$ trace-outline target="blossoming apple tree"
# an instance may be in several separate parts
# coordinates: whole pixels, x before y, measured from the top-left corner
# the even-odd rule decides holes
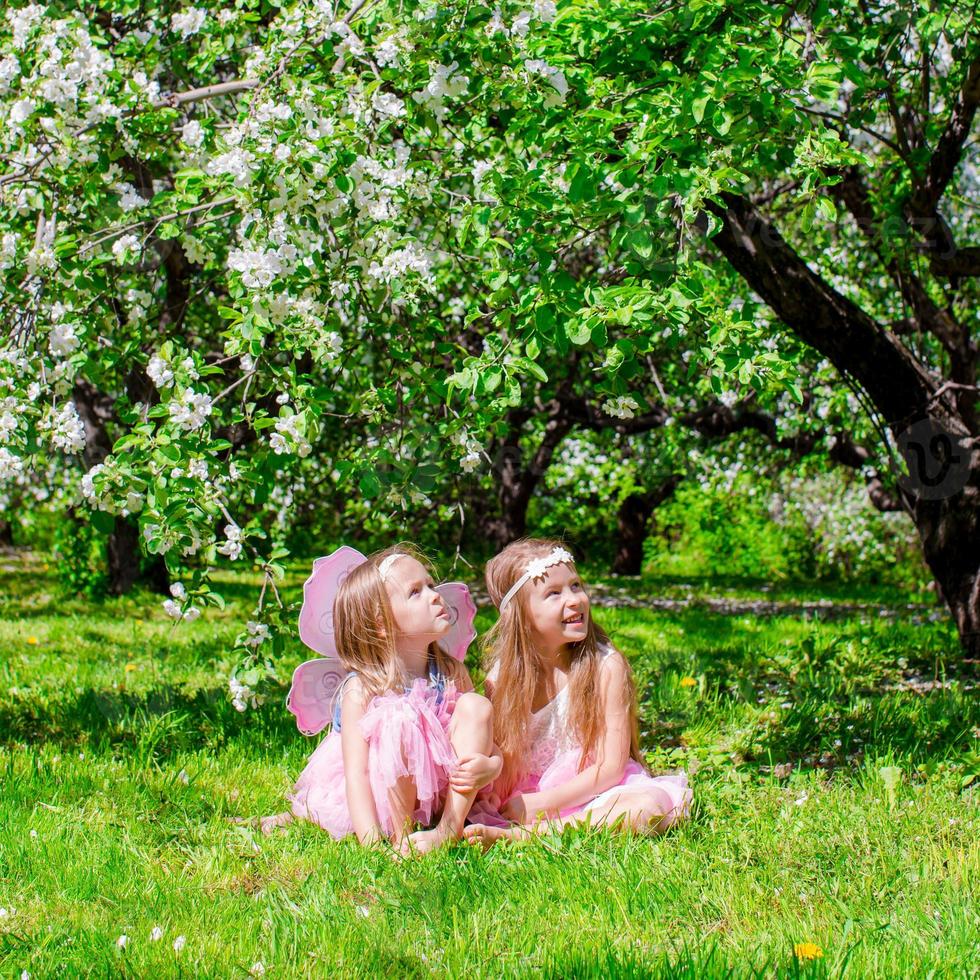
[[[170,609],[177,618],[211,600],[206,571],[217,555],[256,561],[272,594],[283,554],[263,510],[283,470],[315,452],[329,459],[329,480],[384,507],[408,507],[443,474],[485,466],[484,447],[549,357],[585,356],[597,403],[623,410],[652,348],[683,349],[685,324],[701,324],[705,338],[690,359],[717,391],[782,383],[795,392],[797,345],[775,341],[775,324],[824,356],[848,380],[879,428],[881,448],[917,461],[922,443],[902,438],[912,425],[937,425],[953,449],[963,479],[944,497],[907,482],[904,498],[968,649],[980,639],[974,346],[969,316],[976,257],[956,244],[971,231],[960,197],[971,166],[966,146],[980,92],[970,6],[952,2],[938,14],[915,5],[818,4],[806,15],[759,2],[639,3],[477,3],[385,0],[140,4],[124,0],[106,6],[66,2],[8,6],[0,33],[0,264],[4,271],[0,481],[21,479],[53,457],[77,460],[78,493],[123,555],[138,543],[183,580]],[[257,622],[241,641],[252,652],[272,646]]]

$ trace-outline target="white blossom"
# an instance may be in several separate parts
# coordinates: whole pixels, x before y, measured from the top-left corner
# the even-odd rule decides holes
[[[85,447],[85,428],[73,402],[68,401],[55,416],[51,424],[51,436],[54,447],[72,454],[80,453]]]
[[[209,395],[197,392],[191,389],[186,389],[179,398],[174,398],[170,401],[168,409],[172,421],[181,428],[187,431],[193,431],[202,427],[212,410],[212,401]]]
[[[242,283],[249,288],[267,288],[282,271],[282,263],[277,252],[273,250],[253,249],[234,249],[229,252],[228,259],[228,268],[242,273]]]
[[[138,257],[141,251],[139,239],[135,234],[130,233],[122,236],[116,239],[112,246],[112,253],[119,262],[126,261],[130,256]]]
[[[127,946],[128,942],[128,936],[124,934],[118,937],[115,944],[119,949],[123,949]]]
[[[24,464],[22,459],[12,453],[4,447],[0,447],[0,482],[11,480],[23,472]]]
[[[181,582],[175,582],[170,585],[169,590],[172,597],[183,602],[187,595],[186,588]]]
[[[149,937],[151,942],[155,942],[160,940],[163,935],[163,931],[161,927],[155,926],[152,930]]]
[[[171,19],[171,28],[184,39],[199,32],[203,26],[207,17],[207,10],[192,7],[181,13],[174,14]]]
[[[186,938],[184,935],[180,935],[175,938],[173,943],[173,947],[174,951],[179,953],[184,947],[186,943]]]
[[[200,123],[196,120],[191,120],[184,124],[181,130],[181,137],[184,143],[192,147],[199,147],[203,143],[204,137],[204,130]]]
[[[605,413],[611,416],[626,420],[634,417],[639,406],[635,399],[631,396],[619,396],[613,399],[609,399],[603,404],[602,409]]]
[[[73,323],[57,323],[52,325],[49,337],[49,350],[54,357],[66,357],[75,352],[80,347],[80,340],[75,332],[77,324]]]
[[[174,380],[174,373],[169,363],[165,358],[158,354],[154,354],[150,359],[147,366],[147,375],[157,388],[164,388],[170,385]]]

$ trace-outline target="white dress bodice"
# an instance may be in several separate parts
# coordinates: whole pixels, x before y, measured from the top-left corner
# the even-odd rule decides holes
[[[537,774],[544,772],[560,754],[576,748],[577,744],[569,719],[569,689],[567,683],[553,699],[531,715],[528,730],[528,743],[530,747],[528,762],[528,773]],[[495,664],[487,676],[487,680],[495,683],[497,676],[497,668]],[[600,654],[604,660],[612,651],[613,647],[605,646]]]

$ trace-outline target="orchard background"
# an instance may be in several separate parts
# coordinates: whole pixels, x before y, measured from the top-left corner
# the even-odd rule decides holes
[[[132,789],[119,824],[152,856],[189,833],[207,850],[229,812],[275,807],[308,747],[288,726],[280,697],[302,650],[296,635],[299,587],[312,559],[344,542],[366,550],[407,537],[439,556],[440,573],[479,586],[483,560],[523,533],[560,535],[570,543],[640,675],[651,764],[701,766],[704,809],[675,853],[669,844],[568,844],[679,862],[713,860],[744,833],[746,862],[776,825],[737,817],[827,785],[845,839],[880,805],[881,832],[865,850],[871,890],[812,917],[828,956],[795,955],[797,908],[761,937],[759,895],[736,875],[731,900],[706,933],[694,893],[681,898],[684,950],[609,953],[622,969],[777,970],[785,950],[793,969],[874,969],[944,971],[977,940],[966,880],[947,873],[949,860],[975,869],[976,676],[980,647],[980,424],[977,408],[977,107],[980,102],[980,40],[973,4],[954,2],[563,2],[145,3],[7,4],[0,26],[0,542],[6,549],[0,741],[7,751],[8,825],[0,882],[15,897],[42,861],[19,837],[39,812],[64,815],[58,834],[102,818],[76,809],[103,778]],[[42,976],[63,961],[123,968],[113,915],[85,912],[84,886],[53,899],[54,882],[16,900],[0,894],[0,962],[18,967],[35,948]],[[589,905],[579,865],[563,894],[571,917],[506,968],[584,973],[598,962],[572,941]],[[476,913],[407,940],[416,970],[489,970],[500,943],[461,943]],[[210,773],[162,839],[145,823],[149,798],[176,798],[190,758]],[[53,910],[90,935],[73,961],[40,940]],[[108,892],[135,867],[111,835],[90,852]],[[895,842],[904,793],[921,821],[899,866],[875,863]],[[828,895],[856,854],[845,849],[814,872]],[[345,868],[361,859],[300,835],[291,842]],[[335,967],[359,952],[358,929],[330,947]],[[164,904],[177,919],[196,893],[176,887]],[[71,753],[74,776],[62,783],[49,767]],[[226,795],[246,777],[257,791],[247,799]],[[47,865],[64,877],[73,844]],[[927,877],[942,881],[938,898],[916,891]],[[799,839],[818,849],[819,819]],[[463,959],[437,959],[450,937]],[[275,962],[298,971],[295,947]],[[215,934],[225,943],[239,910]],[[621,936],[626,912],[602,936]]]

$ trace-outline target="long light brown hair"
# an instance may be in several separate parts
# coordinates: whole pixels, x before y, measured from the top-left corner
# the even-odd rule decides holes
[[[504,767],[499,784],[504,794],[511,791],[524,775],[530,747],[528,737],[534,694],[543,669],[535,643],[528,605],[528,587],[522,587],[510,601],[483,641],[487,670],[496,666],[497,676],[493,686],[493,718],[495,739],[504,756]],[[570,723],[582,750],[579,772],[595,757],[605,730],[605,722],[599,688],[599,676],[603,648],[609,644],[608,634],[595,622],[590,609],[586,638],[568,645],[570,660],[569,687]],[[502,598],[524,572],[529,561],[547,556],[563,543],[549,539],[525,538],[511,544],[487,563],[485,575],[489,595],[498,609]],[[642,763],[639,749],[636,698],[631,672],[627,661],[624,698],[629,706],[631,739],[630,756]]]
[[[397,627],[386,588],[378,567],[389,555],[400,554],[414,558],[432,575],[432,565],[419,550],[409,543],[401,543],[368,555],[367,561],[356,567],[339,586],[334,602],[334,622],[337,650],[341,662],[348,671],[357,671],[369,695],[379,695],[392,690],[400,690],[407,682],[396,647]],[[459,684],[462,677],[462,665],[447,654],[434,642],[428,648],[438,668],[446,678]]]

